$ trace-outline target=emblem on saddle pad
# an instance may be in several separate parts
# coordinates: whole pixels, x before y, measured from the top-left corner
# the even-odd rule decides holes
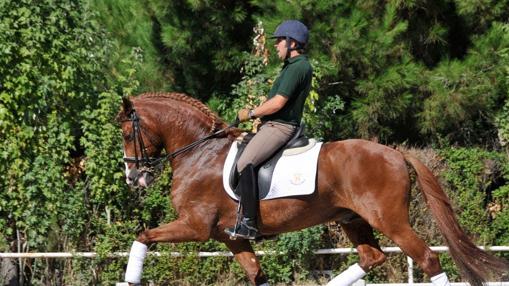
[[[285,147],[280,150],[257,169],[258,175],[258,182],[259,196],[260,200],[265,200],[291,196],[308,195],[313,193],[316,188],[315,186],[318,157],[322,143],[312,139],[300,137],[300,144],[292,139]],[[223,184],[225,189],[229,196],[238,201],[238,196],[235,192],[235,188],[238,181],[236,169],[236,162],[244,148],[246,143],[242,144],[234,142],[231,147],[224,164],[223,171]]]
[[[294,173],[290,180],[290,182],[294,185],[299,185],[305,182],[304,174],[300,173]]]

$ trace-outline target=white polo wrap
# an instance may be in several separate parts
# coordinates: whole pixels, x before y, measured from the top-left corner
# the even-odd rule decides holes
[[[430,278],[431,281],[434,286],[450,286],[450,283],[447,276],[445,272],[441,272],[443,273],[437,275]]]
[[[327,286],[348,286],[352,284],[358,280],[366,275],[366,272],[360,267],[358,263],[356,263],[348,268],[348,269],[344,271],[337,276],[328,283]]]
[[[125,275],[125,281],[130,283],[137,284],[141,283],[141,278],[144,260],[146,256],[147,252],[147,246],[144,244],[137,241],[134,241],[131,248],[127,267]]]

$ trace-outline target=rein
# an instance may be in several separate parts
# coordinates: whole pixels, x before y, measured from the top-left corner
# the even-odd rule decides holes
[[[161,157],[156,158],[154,157],[149,157],[142,136],[139,117],[134,109],[129,113],[129,119],[132,123],[133,136],[135,153],[135,157],[124,157],[124,162],[129,163],[135,163],[138,170],[141,162],[146,171],[153,171],[156,166],[160,165],[163,161],[167,160],[171,160],[179,155],[216,136],[222,133],[228,129],[234,127],[238,126],[239,122],[238,119],[234,122],[226,127],[211,134],[205,137],[199,139],[185,146],[178,149],[171,153]],[[139,148],[141,152],[141,158],[138,157],[138,150],[136,142],[139,142]]]

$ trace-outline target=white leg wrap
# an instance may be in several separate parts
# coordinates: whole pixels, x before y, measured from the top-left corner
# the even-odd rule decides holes
[[[264,284],[257,285],[260,286],[271,286],[267,283],[262,283]]]
[[[132,283],[137,284],[141,282],[141,277],[144,260],[146,256],[147,252],[147,246],[144,244],[137,241],[134,241],[132,245],[130,253],[127,267],[125,275],[125,281]]]
[[[358,263],[356,263],[348,268],[348,269],[344,271],[337,276],[328,283],[327,286],[348,286],[352,284],[358,280],[366,275],[366,272],[360,267]]]
[[[434,286],[450,286],[450,284],[447,276],[445,272],[441,272],[443,273],[437,275],[430,278],[431,281]]]

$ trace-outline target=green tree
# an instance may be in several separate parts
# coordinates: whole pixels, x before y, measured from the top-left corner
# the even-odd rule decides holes
[[[160,25],[152,9],[147,9],[147,5],[143,1],[95,0],[88,0],[90,7],[97,11],[97,19],[101,25],[109,34],[115,53],[110,54],[109,60],[112,69],[110,73],[117,74],[121,74],[124,66],[123,61],[130,57],[133,49],[138,50],[140,68],[136,69],[133,78],[140,82],[139,91],[145,91],[164,90],[173,87],[173,71],[167,68],[167,62],[164,61],[164,49],[160,36]]]
[[[501,104],[507,96],[507,73],[509,45],[509,25],[494,22],[492,28],[482,35],[474,37],[473,46],[463,60],[442,61],[429,75],[427,85],[421,88],[429,91],[430,96],[425,99],[423,109],[419,115],[420,119],[419,123],[422,133],[432,135],[436,137],[445,137],[451,142],[461,142],[468,144],[478,144],[482,141],[492,145],[496,138],[495,116],[502,106]]]
[[[174,81],[173,89],[184,91],[205,101],[214,93],[225,94],[230,90],[230,86],[241,78],[238,72],[242,62],[242,52],[249,49],[252,32],[255,23],[250,16],[254,8],[246,1],[182,1],[151,1],[149,6],[152,11],[159,29],[158,34],[163,52],[161,57],[171,72]]]

